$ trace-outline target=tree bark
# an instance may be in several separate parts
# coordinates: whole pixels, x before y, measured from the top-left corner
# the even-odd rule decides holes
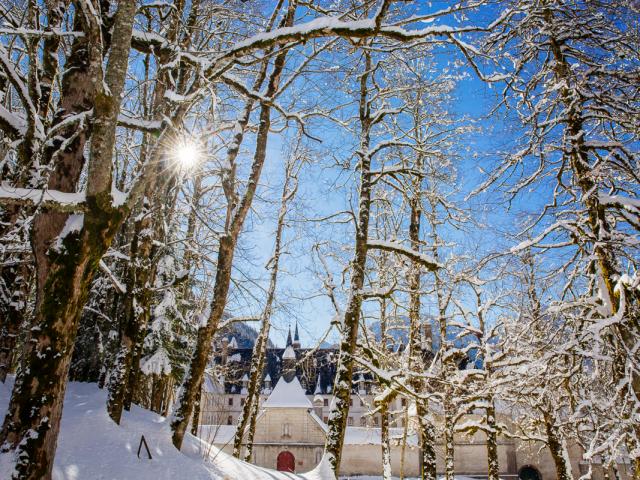
[[[36,279],[37,291],[35,320],[25,352],[25,366],[18,375],[0,437],[3,452],[13,451],[15,462],[14,478],[35,479],[50,478],[58,435],[67,376],[80,314],[99,261],[110,244],[123,219],[125,209],[113,209],[111,195],[111,160],[115,134],[115,117],[119,108],[127,66],[135,4],[134,0],[122,0],[115,13],[114,32],[120,40],[112,45],[105,77],[108,93],[103,92],[102,74],[103,53],[101,47],[99,18],[83,4],[77,4],[76,24],[86,35],[75,40],[63,81],[61,103],[57,118],[61,119],[71,112],[87,112],[94,107],[93,133],[96,139],[92,144],[88,171],[87,196],[82,226],[55,242],[69,218],[68,214],[43,210],[34,220],[34,247],[37,269]],[[74,139],[61,152],[59,144],[48,147],[49,158],[57,151],[56,168],[49,179],[49,188],[74,193],[84,162],[84,149],[87,133],[85,128],[70,132]],[[75,216],[75,226],[81,221]]]
[[[293,162],[291,158],[287,163],[285,170],[285,178],[281,198],[281,202],[277,222],[273,256],[270,261],[271,271],[270,282],[265,305],[261,317],[261,329],[255,346],[251,364],[248,392],[238,424],[234,440],[233,454],[236,458],[240,458],[243,438],[247,435],[246,452],[245,459],[250,459],[255,428],[255,418],[258,412],[260,389],[262,383],[265,360],[268,342],[273,303],[275,299],[281,252],[281,245],[288,205],[297,190],[297,185],[291,186],[291,182],[297,183],[293,176]]]
[[[573,480],[571,465],[570,463],[565,440],[557,430],[555,417],[551,411],[552,406],[547,404],[547,411],[543,412],[543,416],[547,438],[547,444],[552,456],[556,469],[557,480]]]
[[[496,411],[493,398],[488,399],[489,405],[486,410],[486,416],[487,430],[486,437],[488,466],[488,480],[499,480],[499,468],[497,426]]]
[[[206,326],[199,330],[196,348],[184,382],[182,392],[172,421],[173,443],[180,450],[192,412],[197,386],[202,380],[211,349],[211,343],[223,314],[227,299],[231,277],[231,271],[236,244],[253,199],[266,157],[268,137],[271,124],[271,107],[263,102],[260,111],[260,121],[257,134],[254,157],[248,184],[242,200],[236,205],[235,187],[231,178],[223,179],[223,187],[228,201],[225,231],[220,237],[218,260],[211,310]],[[286,57],[286,50],[282,50],[276,55],[265,94],[266,98],[272,98],[277,92]],[[234,165],[249,115],[251,108],[249,104],[245,111],[246,115],[241,121],[246,121],[237,132],[235,140],[229,149],[227,157],[228,165]],[[292,25],[296,2],[292,2],[286,18],[286,25]],[[234,177],[236,172],[229,173]]]
[[[361,130],[359,154],[360,162],[360,187],[354,258],[351,264],[351,281],[349,298],[342,325],[339,359],[333,391],[335,403],[328,422],[328,429],[325,452],[327,454],[336,478],[338,477],[351,396],[354,356],[357,344],[362,297],[360,291],[364,284],[368,249],[367,245],[372,191],[370,144],[370,137],[372,124],[369,100],[369,81],[371,74],[372,62],[369,52],[364,52],[365,64],[360,80],[359,119]]]

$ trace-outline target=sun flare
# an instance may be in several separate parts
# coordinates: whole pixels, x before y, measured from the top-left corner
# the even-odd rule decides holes
[[[183,139],[175,146],[173,154],[176,163],[183,168],[188,170],[193,168],[199,161],[201,157],[201,152],[199,146],[194,141],[187,139]]]

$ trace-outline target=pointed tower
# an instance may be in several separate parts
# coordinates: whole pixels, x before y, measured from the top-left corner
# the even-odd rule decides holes
[[[299,333],[298,328],[298,324],[296,320],[295,331],[292,345],[294,349],[299,349],[300,347]]]
[[[290,326],[289,324],[287,340],[286,345],[286,347],[288,347],[292,346],[292,339]]]

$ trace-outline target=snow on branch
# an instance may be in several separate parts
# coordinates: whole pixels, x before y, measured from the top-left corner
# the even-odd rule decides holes
[[[443,266],[432,257],[406,247],[399,243],[375,240],[369,240],[367,243],[368,248],[380,250],[395,253],[406,256],[413,261],[418,263],[432,271],[442,268]]]
[[[455,33],[476,32],[485,30],[481,27],[469,26],[456,28],[449,26],[441,25],[409,30],[396,25],[381,25],[381,18],[374,18],[350,21],[343,21],[335,17],[325,16],[295,26],[279,28],[271,31],[257,34],[237,43],[218,57],[212,60],[206,71],[206,77],[217,77],[228,61],[232,61],[254,51],[267,48],[277,44],[285,44],[291,42],[305,42],[312,39],[329,36],[336,36],[351,39],[378,36],[401,42],[409,42],[435,36],[448,38]]]
[[[3,181],[0,185],[0,203],[26,205],[24,204],[38,205],[55,210],[67,212],[73,212],[84,211],[86,198],[84,193],[68,193],[55,190],[48,190],[21,188],[12,187]]]
[[[109,279],[113,285],[120,294],[126,294],[127,290],[125,285],[123,285],[115,275],[109,268],[103,260],[100,260],[98,265],[101,271],[102,270],[106,275]]]
[[[118,117],[118,124],[119,126],[148,133],[156,133],[160,131],[163,126],[163,122],[158,120],[153,121],[130,117],[121,113]]]
[[[22,116],[5,108],[4,106],[0,105],[0,128],[8,137],[15,139],[22,137],[26,134],[27,124]]]

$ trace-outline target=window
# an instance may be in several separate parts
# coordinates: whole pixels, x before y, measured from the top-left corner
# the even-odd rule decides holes
[[[353,400],[354,399],[350,398],[349,406],[353,406]]]
[[[328,424],[328,416],[324,416],[323,419],[324,423],[327,424]]]
[[[404,408],[407,404],[407,402],[405,398],[402,398],[401,400],[401,404]]]
[[[228,404],[229,406],[233,406],[233,397],[229,397],[228,400]]]
[[[353,417],[348,417],[348,426],[353,426],[354,422],[353,419]]]
[[[366,427],[366,417],[361,417],[360,420],[360,426],[362,427]]]
[[[323,401],[323,405],[325,406],[329,406],[329,401],[326,397]]]
[[[290,424],[288,423],[284,423],[282,426],[282,436],[285,437],[290,437]]]
[[[232,425],[233,423],[233,419],[232,415],[229,415],[227,419],[227,425]]]
[[[245,398],[241,398],[240,401],[240,406],[244,406],[245,402]]]
[[[379,424],[379,417],[375,416],[373,419],[373,423],[376,428]]]
[[[360,399],[360,405],[361,407],[364,406],[364,403],[362,399]]]

